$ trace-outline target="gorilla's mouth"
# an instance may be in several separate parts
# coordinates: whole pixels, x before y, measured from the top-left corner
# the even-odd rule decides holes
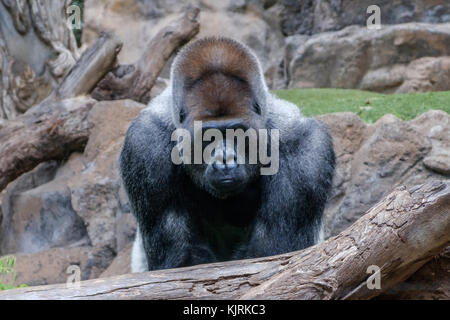
[[[245,187],[246,183],[243,181],[230,177],[223,177],[221,178],[210,182],[211,187],[213,190],[212,194],[220,198],[225,198],[239,193],[243,191]]]

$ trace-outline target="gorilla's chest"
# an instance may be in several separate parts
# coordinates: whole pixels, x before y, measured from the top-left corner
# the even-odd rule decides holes
[[[195,201],[197,205],[193,208],[192,215],[196,221],[196,225],[199,226],[199,235],[210,247],[214,252],[219,260],[228,260],[232,258],[233,254],[239,246],[247,240],[253,226],[253,222],[258,210],[260,202],[260,193],[258,187],[254,186],[241,194],[233,198],[222,200],[204,195],[203,201]]]

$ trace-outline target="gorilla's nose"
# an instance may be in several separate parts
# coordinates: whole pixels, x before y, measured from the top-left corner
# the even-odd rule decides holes
[[[232,171],[237,168],[237,155],[236,150],[233,144],[229,143],[224,143],[222,146],[222,151],[215,155],[215,160],[212,165],[214,170],[226,175]]]
[[[212,165],[214,169],[215,170],[223,172],[228,172],[233,170],[236,169],[237,165],[235,161],[227,163],[228,162],[226,162],[222,163],[217,161],[215,162]]]

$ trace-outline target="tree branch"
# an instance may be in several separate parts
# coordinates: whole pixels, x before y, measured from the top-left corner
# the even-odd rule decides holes
[[[4,126],[0,127],[0,191],[4,189],[8,183],[14,180],[22,174],[31,170],[40,163],[49,160],[56,160],[65,158],[70,152],[83,150],[89,135],[87,115],[96,100],[84,98],[69,100],[64,99],[88,94],[102,77],[113,67],[117,55],[121,47],[120,41],[113,35],[103,34],[82,56],[74,67],[61,83],[46,100],[28,110],[25,114],[13,120],[6,122]]]
[[[180,47],[193,38],[199,31],[199,24],[198,19],[199,9],[191,7],[184,14],[180,19],[162,29],[149,43],[142,56],[136,64],[132,65],[122,65],[106,75],[91,95],[98,100],[111,100],[130,99],[144,103],[148,103],[150,99],[150,91],[167,61],[176,49]]]
[[[87,49],[76,64],[48,99],[60,100],[90,94],[97,84],[114,66],[118,54],[122,47],[122,43],[114,34],[102,33],[97,41]]]
[[[417,186],[409,190],[402,188],[395,190],[346,230],[322,243],[304,250],[271,257],[211,264],[175,269],[155,271],[81,282],[80,288],[67,288],[66,284],[24,288],[0,292],[0,299],[206,299],[369,299],[407,278],[450,243],[450,180]],[[370,275],[366,271],[371,264],[381,267],[381,289],[368,290],[366,281]]]

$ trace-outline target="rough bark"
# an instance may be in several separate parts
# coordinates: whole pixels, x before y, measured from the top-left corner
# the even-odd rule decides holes
[[[87,116],[95,100],[86,98],[74,99],[65,99],[88,94],[102,77],[107,72],[113,67],[117,55],[121,47],[120,41],[112,35],[103,34],[95,44],[85,52],[71,71],[62,82],[46,100],[30,109],[23,115],[15,119],[0,124],[0,191],[5,188],[7,184],[26,172],[31,170],[40,163],[45,161],[63,159],[73,151],[82,151],[88,139],[89,135]]]
[[[102,33],[97,41],[89,48],[84,53],[80,59],[49,98],[50,99],[60,100],[79,96],[91,93],[91,92],[102,78],[111,70],[116,62],[117,56],[122,47],[122,43],[114,34]]]
[[[12,119],[44,100],[48,95],[61,81],[73,66],[78,58],[79,54],[73,33],[67,22],[66,9],[71,0],[58,1],[20,0],[0,0],[0,118]]]
[[[147,104],[150,99],[150,91],[167,61],[174,52],[181,46],[193,38],[199,31],[199,24],[198,19],[199,9],[191,7],[183,15],[181,19],[177,20],[165,27],[159,32],[155,36],[149,43],[139,61],[132,65],[121,65],[114,70],[107,74],[103,80],[99,82],[97,88],[93,91],[92,96],[98,100],[109,100],[130,99]]]
[[[176,269],[156,271],[80,282],[80,288],[67,288],[66,284],[24,288],[1,292],[0,299],[368,299],[374,297],[407,278],[450,243],[450,181],[436,182],[420,185],[408,190],[401,188],[394,191],[346,230],[322,243],[304,250],[271,257],[211,264]],[[366,282],[369,276],[366,269],[372,265],[380,266],[381,272],[381,289],[368,289]]]

